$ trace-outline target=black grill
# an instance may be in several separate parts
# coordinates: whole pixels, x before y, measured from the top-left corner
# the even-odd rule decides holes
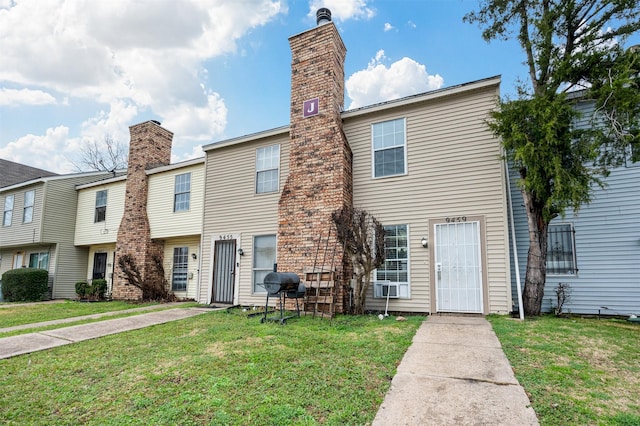
[[[293,315],[287,316],[284,315],[284,299],[289,298],[295,299],[296,303],[296,316],[300,317],[300,311],[298,299],[304,297],[306,290],[305,286],[301,284],[298,275],[294,273],[280,272],[270,272],[265,276],[264,281],[261,285],[267,290],[264,315],[260,322],[273,321],[278,321],[281,325],[285,323],[287,319],[294,317]],[[269,297],[278,297],[279,301],[280,316],[267,317]]]

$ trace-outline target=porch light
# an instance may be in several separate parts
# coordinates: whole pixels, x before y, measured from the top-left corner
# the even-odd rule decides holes
[[[426,237],[422,237],[421,241],[421,245],[425,248],[429,247],[428,246],[428,239],[427,241]]]
[[[193,260],[196,260],[197,259],[197,255],[196,253],[192,253],[191,256]]]

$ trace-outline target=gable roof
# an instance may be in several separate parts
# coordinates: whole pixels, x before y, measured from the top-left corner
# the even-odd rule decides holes
[[[8,160],[0,159],[0,188],[22,182],[44,177],[57,176],[57,174],[55,173],[14,162]]]

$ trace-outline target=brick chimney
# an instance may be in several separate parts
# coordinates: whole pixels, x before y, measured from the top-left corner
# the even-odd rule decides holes
[[[130,127],[130,140],[126,187],[124,213],[119,227],[116,244],[116,262],[112,293],[113,299],[137,300],[141,298],[142,294],[138,288],[127,284],[118,263],[117,259],[126,254],[132,255],[140,270],[142,278],[161,279],[165,278],[158,274],[153,258],[157,256],[162,259],[164,245],[162,241],[152,241],[150,235],[150,228],[147,213],[148,178],[145,172],[147,169],[170,164],[173,133],[161,127],[157,121],[147,121]]]
[[[352,205],[352,153],[342,129],[341,113],[344,105],[344,63],[346,49],[336,27],[330,20],[329,9],[320,9],[317,14],[319,26],[289,38],[292,54],[291,77],[291,101],[289,174],[279,201],[279,216],[277,260],[279,271],[297,273],[303,278],[303,270],[315,266],[327,268],[333,267],[343,279],[351,277],[343,273],[343,255],[340,245],[336,244],[335,233],[331,219],[331,213],[343,207]],[[339,299],[336,307],[339,312],[342,304]]]

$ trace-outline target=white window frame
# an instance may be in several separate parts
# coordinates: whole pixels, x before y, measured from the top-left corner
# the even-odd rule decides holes
[[[174,213],[177,212],[189,211],[190,209],[191,176],[191,172],[180,174],[175,176],[174,183],[174,204],[173,209]]]
[[[371,156],[372,178],[377,179],[390,177],[407,175],[408,171],[407,154],[407,140],[406,117],[394,119],[371,124],[371,147],[372,151]],[[376,154],[382,152],[402,148],[403,152],[403,171],[399,173],[382,174],[378,175],[376,172]],[[402,128],[402,143],[396,140],[398,133],[396,132],[385,134],[394,136],[389,138],[391,141],[384,140],[384,127],[393,123],[394,127],[401,122]]]
[[[258,276],[262,276],[274,270],[273,269],[273,265],[277,259],[277,234],[266,234],[264,235],[257,235],[253,237],[252,248],[252,290],[254,294],[266,294],[266,289],[258,284]],[[258,251],[256,243],[260,238],[273,238],[274,246],[273,245],[274,253],[272,261],[270,265],[256,266],[256,263]]]
[[[576,255],[575,230],[572,223],[554,223],[549,225],[547,231],[547,250],[546,267],[548,276],[576,276],[578,271]],[[551,235],[555,235],[560,232],[569,236],[569,241],[571,252],[567,254],[563,243],[562,247],[558,246],[556,250],[561,253],[564,253],[564,256],[570,256],[570,259],[566,260],[554,260],[554,250],[550,245],[558,245],[558,239],[552,240]],[[569,267],[563,268],[563,271],[558,271],[559,267],[550,268],[550,262],[570,262]],[[554,227],[569,227],[569,230],[551,232]]]
[[[5,196],[4,202],[3,221],[3,226],[6,227],[11,226],[12,222],[12,218],[15,201],[15,194]]]
[[[105,190],[100,190],[96,191],[95,207],[94,216],[94,223],[101,223],[106,221],[106,214],[108,198],[108,190],[104,189]],[[104,194],[104,201],[103,205],[98,203],[102,201],[100,195],[100,194]]]
[[[395,224],[393,225],[384,225],[385,231],[391,227],[405,227],[406,231],[406,246],[401,246],[395,245],[393,249],[403,248],[406,249],[406,258],[398,257],[391,259],[385,259],[385,267],[388,262],[402,262],[406,260],[406,281],[396,281],[391,279],[384,273],[388,270],[385,268],[379,268],[374,271],[374,286],[376,285],[375,283],[380,282],[380,286],[383,282],[386,287],[389,283],[391,287],[397,287],[397,298],[404,299],[411,299],[411,291],[410,278],[411,274],[410,253],[410,232],[408,224]],[[374,290],[374,298],[378,298],[383,293],[386,299],[386,293],[382,291],[378,293],[374,287]],[[386,244],[388,239],[385,235],[385,255],[387,252]],[[397,272],[393,270],[389,270],[390,273]]]
[[[23,223],[31,223],[33,220],[33,210],[35,199],[35,190],[28,190],[30,191],[25,191],[24,195],[23,216]]]
[[[271,193],[279,192],[280,150],[280,144],[276,144],[257,148],[256,153],[255,194]],[[272,176],[275,175],[275,179],[271,178],[268,180],[261,180],[261,176]]]
[[[34,268],[48,270],[49,264],[49,252],[37,252],[35,253],[29,253],[29,268]],[[35,267],[32,261],[35,256]]]

